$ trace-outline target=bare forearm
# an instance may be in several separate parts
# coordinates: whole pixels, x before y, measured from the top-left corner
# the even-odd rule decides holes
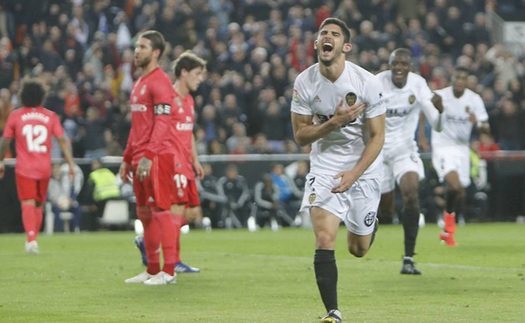
[[[10,140],[5,138],[6,137],[2,137],[1,139],[0,137],[0,161],[2,161],[4,160],[7,153],[8,145],[9,147]]]
[[[65,161],[70,165],[73,165],[73,159],[71,151],[71,148],[68,141],[63,137],[59,138],[57,138],[57,140],[61,149],[62,150]]]
[[[328,120],[328,121],[318,125],[312,125],[304,126],[300,129],[295,132],[295,139],[297,143],[301,146],[305,146],[310,144],[320,139],[331,132],[340,128],[332,119]]]
[[[384,142],[384,135],[377,134],[371,137],[365,148],[361,157],[354,168],[355,171],[361,176],[366,170],[376,159],[379,155],[382,149]]]

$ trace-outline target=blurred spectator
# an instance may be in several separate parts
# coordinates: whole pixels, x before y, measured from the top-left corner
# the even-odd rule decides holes
[[[509,98],[503,98],[498,109],[496,111],[491,117],[491,125],[495,126],[493,131],[496,141],[502,150],[520,150],[523,148],[524,128],[525,117],[523,111],[519,110],[517,104]]]
[[[89,107],[86,113],[86,120],[81,126],[84,132],[82,136],[85,150],[84,158],[100,158],[106,156],[105,147],[106,145],[104,139],[104,132],[106,128],[105,126],[106,122],[101,118],[100,119],[98,110],[94,107]]]
[[[226,140],[226,144],[228,151],[233,152],[236,148],[243,147],[247,148],[251,143],[251,139],[246,135],[246,128],[244,124],[240,122],[236,122],[232,127],[232,135]]]
[[[107,128],[104,132],[105,150],[105,155],[108,156],[122,156],[123,154],[123,149],[119,142],[115,139],[111,130]]]
[[[218,227],[220,221],[224,206],[227,200],[224,196],[219,195],[218,188],[218,178],[213,173],[213,169],[211,164],[202,164],[204,172],[204,177],[200,180],[197,181],[197,186],[199,191],[203,216],[204,217],[208,217],[211,221],[213,227]]]
[[[96,231],[98,228],[98,219],[102,218],[105,206],[108,200],[120,198],[120,190],[116,179],[116,175],[109,169],[104,167],[99,159],[93,159],[91,166],[91,172],[88,179],[87,186],[87,191],[92,203],[90,210],[91,211],[89,216],[87,225],[89,231]]]
[[[249,215],[249,206],[250,194],[248,184],[244,176],[240,175],[238,168],[235,164],[229,164],[226,168],[225,175],[220,178],[217,183],[217,190],[220,197],[227,201],[220,221],[219,222],[219,227],[223,227],[230,228],[235,227],[237,228],[245,226]]]
[[[69,173],[69,166],[65,163],[61,164],[53,164],[52,175],[49,183],[48,194],[48,200],[51,204],[52,211],[54,215],[54,230],[59,232],[64,231],[69,232],[69,230],[76,232],[80,231],[81,212],[78,198],[84,183],[84,176],[82,171],[78,165],[75,165],[75,175],[72,179]],[[71,227],[64,227],[64,221],[71,221]],[[65,217],[64,213],[71,214],[71,218]]]

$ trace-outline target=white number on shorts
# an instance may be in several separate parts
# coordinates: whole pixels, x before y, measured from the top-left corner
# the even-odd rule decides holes
[[[177,174],[174,176],[174,180],[176,184],[177,188],[186,188],[187,184],[187,179],[185,175],[181,174]]]
[[[46,153],[48,148],[44,144],[46,141],[48,136],[48,132],[46,127],[42,125],[34,125],[26,124],[22,129],[22,134],[26,137],[27,147],[29,152]]]

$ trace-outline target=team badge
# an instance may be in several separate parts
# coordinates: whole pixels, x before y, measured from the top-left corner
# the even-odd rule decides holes
[[[370,211],[364,218],[364,224],[368,227],[372,226],[374,224],[376,216],[376,212],[374,211]]]
[[[356,102],[357,98],[356,94],[352,92],[350,92],[346,94],[345,97],[346,104],[349,106],[353,106]]]
[[[298,103],[299,101],[299,93],[295,88],[293,91],[293,102]]]
[[[314,193],[312,193],[310,194],[308,200],[309,198],[309,203],[311,204],[315,201],[316,197],[316,194]]]
[[[467,106],[465,108],[466,113],[469,113],[470,112],[470,108],[471,107]]]
[[[409,104],[413,104],[415,102],[416,98],[414,95],[410,95],[408,100],[409,102]]]

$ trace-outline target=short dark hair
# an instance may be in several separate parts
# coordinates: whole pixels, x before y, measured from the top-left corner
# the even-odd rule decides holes
[[[202,67],[205,70],[207,62],[203,59],[198,56],[190,50],[187,50],[178,57],[174,62],[172,66],[174,72],[175,78],[179,78],[183,69],[189,72],[190,71],[196,68]]]
[[[159,49],[160,51],[159,58],[161,57],[165,49],[166,45],[165,39],[161,33],[155,30],[148,30],[143,32],[138,36],[150,40],[151,44],[153,50]]]
[[[39,80],[35,79],[28,79],[23,82],[20,92],[20,96],[21,102],[24,107],[37,107],[42,105],[44,101],[47,94],[46,90],[43,83]]]
[[[456,66],[454,70],[454,74],[455,74],[463,72],[470,75],[471,73],[469,68],[464,66]]]
[[[344,38],[345,43],[349,43],[350,41],[351,35],[350,30],[346,23],[342,20],[338,18],[333,17],[329,17],[324,20],[321,24],[319,28],[319,30],[323,28],[325,26],[329,24],[334,24],[340,27],[342,31]]]
[[[399,55],[400,56],[407,56],[410,58],[412,57],[412,53],[409,49],[405,48],[397,48],[390,54],[388,63],[391,64],[395,57]]]

